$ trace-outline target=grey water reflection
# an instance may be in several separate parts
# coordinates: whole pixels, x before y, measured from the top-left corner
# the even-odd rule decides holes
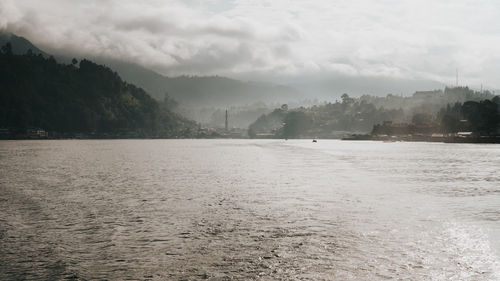
[[[364,280],[392,279],[431,280],[500,280],[500,175],[497,169],[500,165],[500,147],[496,145],[319,141],[245,140],[69,140],[65,141],[0,141],[0,279],[52,280],[56,279],[165,280],[229,279]]]

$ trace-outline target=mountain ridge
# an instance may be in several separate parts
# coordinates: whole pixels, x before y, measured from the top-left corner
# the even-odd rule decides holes
[[[103,62],[114,69],[127,80],[139,85],[149,92],[157,99],[162,99],[166,93],[186,106],[214,106],[225,107],[261,101],[267,103],[301,99],[305,96],[296,89],[285,85],[281,85],[267,82],[251,81],[244,81],[223,76],[196,76],[182,75],[174,77],[165,76],[154,71],[143,67],[136,64],[100,58],[96,60]]]

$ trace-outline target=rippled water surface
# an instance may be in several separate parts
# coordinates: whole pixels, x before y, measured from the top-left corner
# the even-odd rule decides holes
[[[214,280],[243,279],[276,280],[500,280],[500,145],[421,143],[348,142],[320,140],[316,143],[304,140],[67,140],[63,141],[0,141],[0,280],[100,280],[190,280],[207,279]]]

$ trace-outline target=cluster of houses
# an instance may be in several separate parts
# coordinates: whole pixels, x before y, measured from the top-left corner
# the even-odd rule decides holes
[[[468,131],[461,131],[453,133],[442,133],[441,127],[437,124],[419,124],[399,123],[391,121],[386,121],[382,123],[374,126],[371,135],[365,135],[364,139],[390,141],[418,141],[441,142],[460,142],[483,143],[500,143],[500,136],[482,136],[474,132]],[[468,120],[461,120],[464,126],[465,129]]]

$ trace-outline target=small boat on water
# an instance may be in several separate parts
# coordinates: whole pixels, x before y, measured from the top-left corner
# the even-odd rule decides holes
[[[312,142],[315,143],[318,141],[315,139],[313,139]]]

